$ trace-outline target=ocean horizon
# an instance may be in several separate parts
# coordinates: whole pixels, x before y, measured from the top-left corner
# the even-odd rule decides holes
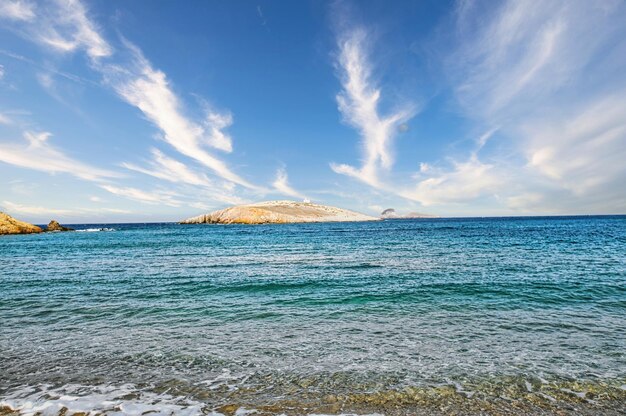
[[[184,414],[190,415],[435,414],[565,414],[622,415],[626,398],[626,216],[535,217],[400,219],[371,222],[298,224],[224,225],[160,223],[140,224],[72,224],[77,231],[0,237],[0,322],[0,414]]]

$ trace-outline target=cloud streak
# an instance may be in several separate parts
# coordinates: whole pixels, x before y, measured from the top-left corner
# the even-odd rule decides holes
[[[114,51],[109,44],[100,34],[98,28],[87,15],[87,11],[82,3],[78,0],[57,0],[45,3],[37,2],[4,0],[0,5],[0,16],[23,24],[21,28],[29,39],[53,50],[62,53],[73,52],[77,50],[84,50],[91,60],[95,60],[110,56]]]
[[[232,171],[225,162],[209,153],[203,146],[209,146],[228,151],[232,149],[230,138],[221,130],[232,123],[232,116],[213,112],[208,113],[204,126],[193,121],[183,114],[182,107],[179,99],[173,91],[165,74],[161,71],[154,69],[138,48],[129,43],[124,42],[132,54],[132,61],[129,66],[107,65],[99,67],[106,80],[123,100],[139,109],[163,134],[162,138],[180,153],[199,162],[210,169],[221,178],[247,188],[258,190],[259,188]]]
[[[338,107],[346,123],[355,128],[360,133],[363,158],[361,167],[357,168],[346,164],[330,164],[335,172],[353,177],[373,187],[382,187],[380,176],[380,170],[388,170],[393,166],[392,142],[400,126],[414,116],[415,110],[409,105],[384,116],[380,114],[379,107],[381,96],[381,91],[372,80],[372,69],[367,54],[367,45],[368,39],[367,32],[363,29],[357,28],[342,34],[339,39],[339,55],[337,64],[340,69],[340,77],[343,89],[337,96]]]
[[[285,195],[304,200],[308,198],[307,197],[290,186],[286,169],[282,168],[277,171],[275,180],[273,183],[273,187],[279,192]]]
[[[154,190],[148,192],[132,187],[122,187],[110,185],[100,185],[101,188],[115,195],[119,196],[139,202],[147,204],[158,205],[165,205],[173,207],[180,207],[183,203],[175,197],[179,195],[175,192]]]
[[[214,186],[214,184],[206,175],[193,171],[186,165],[166,155],[159,150],[153,148],[151,151],[153,159],[149,164],[150,168],[143,168],[133,164],[124,162],[122,166],[128,169],[161,179],[167,181],[177,183],[182,183],[192,185],[208,187]]]
[[[619,2],[554,1],[538,4],[522,1],[506,1],[486,16],[480,2],[472,3],[473,7],[458,7],[456,18],[458,47],[448,60],[456,98],[466,116],[480,125],[499,125],[504,151],[516,154],[522,163],[505,157],[494,169],[508,174],[507,197],[502,200],[514,209],[568,210],[575,205],[577,212],[592,209],[608,212],[626,210],[625,197],[621,184],[626,180],[626,170],[622,161],[626,158],[626,86],[622,75],[626,69],[626,46],[622,40],[626,37],[626,5]],[[493,184],[487,181],[484,186],[489,189]]]
[[[122,176],[115,172],[98,168],[92,166],[70,157],[50,144],[48,139],[53,135],[48,132],[41,132],[25,131],[21,142],[9,143],[0,143],[0,161],[17,166],[54,174],[57,173],[66,173],[85,180],[92,181],[102,181]]]
[[[60,209],[47,207],[21,204],[4,200],[1,205],[9,212],[15,215],[29,215],[41,218],[50,218],[51,215],[60,216],[87,216],[92,217],[95,215],[101,214],[104,212],[114,214],[130,214],[132,211],[114,208],[101,207],[95,208]]]
[[[27,21],[31,20],[35,17],[34,8],[33,4],[27,1],[19,0],[2,0],[0,3],[0,18],[3,18],[20,21]]]

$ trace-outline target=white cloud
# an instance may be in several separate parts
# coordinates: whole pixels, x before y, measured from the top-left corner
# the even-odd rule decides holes
[[[362,29],[354,29],[340,36],[339,43],[339,52],[338,64],[341,70],[341,79],[343,90],[337,96],[339,109],[347,123],[357,129],[361,136],[363,157],[362,166],[358,168],[344,164],[331,164],[331,168],[336,172],[354,177],[374,187],[382,187],[379,175],[381,169],[388,170],[392,167],[394,161],[391,147],[393,139],[401,126],[414,115],[415,110],[410,106],[397,110],[386,116],[381,116],[378,109],[381,95],[381,91],[372,80],[372,70],[367,55],[367,33]]]
[[[231,204],[240,203],[242,199],[234,195],[232,187],[229,182],[219,181],[213,181],[203,174],[190,169],[187,165],[166,155],[158,149],[152,149],[153,160],[149,164],[149,169],[128,163],[122,163],[122,167],[170,182],[193,186],[193,189],[180,189],[181,192],[186,191],[187,194],[191,194],[196,197],[201,194],[212,200],[223,202]],[[207,191],[199,191],[203,189]]]
[[[33,4],[27,1],[19,0],[0,0],[0,18],[4,18],[21,21],[29,21],[35,18],[34,8]]]
[[[548,118],[530,121],[521,128],[526,142],[526,152],[529,165],[554,182],[580,196],[596,191],[608,185],[614,190],[623,193],[623,185],[626,179],[626,90],[586,104],[575,113],[552,115]]]
[[[24,205],[7,201],[2,201],[3,205],[7,211],[13,214],[22,215],[71,215],[76,213],[76,211],[63,209],[57,209],[47,208],[39,206],[32,206]]]
[[[136,188],[128,187],[119,187],[111,185],[100,185],[101,188],[115,195],[120,196],[143,203],[158,205],[165,205],[174,207],[178,207],[182,205],[182,202],[176,198],[177,194],[173,192],[156,190],[152,191],[144,191]]]
[[[232,140],[230,136],[226,134],[223,130],[233,124],[233,116],[229,113],[219,113],[211,110],[207,110],[207,115],[204,124],[207,144],[217,149],[227,152],[232,152]]]
[[[306,196],[296,190],[289,185],[287,171],[283,168],[277,170],[275,182],[274,180],[273,184],[274,188],[281,193],[295,198],[302,199],[307,199]]]
[[[38,74],[37,75],[37,79],[39,83],[44,89],[49,90],[54,87],[54,82],[50,73],[40,73]]]
[[[22,1],[3,0],[0,4],[0,15],[21,22],[22,26],[19,32],[31,40],[62,53],[72,52],[78,50],[84,50],[93,61],[110,55],[114,52],[112,48],[99,33],[96,26],[87,15],[87,11],[82,3],[78,0],[58,0],[33,3]]]
[[[92,166],[70,157],[54,147],[49,143],[49,139],[52,134],[48,132],[35,132],[27,131],[23,133],[24,141],[17,143],[0,143],[0,161],[21,167],[32,169],[49,173],[65,173],[70,174],[79,178],[91,181],[101,181],[107,179],[121,176],[114,172],[98,168]]]
[[[11,124],[12,122],[12,120],[7,116],[1,113],[0,114],[0,124],[7,125]]]
[[[0,64],[0,79],[1,81],[5,74],[5,71],[4,66]]]
[[[220,130],[231,123],[231,117],[209,112],[204,127],[196,123],[184,115],[182,111],[180,101],[169,85],[166,75],[162,72],[153,68],[137,47],[126,43],[133,55],[133,62],[128,67],[110,66],[102,66],[101,70],[108,82],[125,101],[141,110],[144,115],[162,131],[164,140],[174,147],[180,153],[198,161],[223,179],[251,189],[260,189],[233,172],[225,162],[215,157],[202,147],[206,144],[225,150],[230,150],[230,138]]]
[[[121,163],[125,168],[171,182],[178,183],[183,183],[200,186],[210,187],[214,185],[212,181],[205,175],[193,171],[184,164],[163,154],[160,150],[152,148],[151,152],[154,159],[150,163],[150,168],[146,169],[129,163]]]
[[[425,170],[430,176],[425,179],[421,179],[414,188],[407,191],[401,191],[399,195],[418,202],[425,206],[454,203],[455,204],[472,201],[482,196],[495,194],[502,186],[504,179],[498,171],[497,173],[494,165],[482,163],[476,155],[472,155],[469,160],[462,162],[453,161],[451,170],[436,170],[431,167]]]
[[[517,158],[505,157],[492,168],[505,183],[502,191],[508,195],[501,200],[512,209],[539,207],[544,211],[581,212],[595,208],[599,212],[612,212],[626,209],[623,184],[626,174],[626,84],[623,74],[626,69],[626,27],[623,23],[626,18],[626,4],[618,2],[557,1],[538,3],[507,0],[498,7],[482,8],[480,1],[470,8],[463,2],[458,10],[457,21],[459,48],[448,59],[457,98],[466,116],[481,125],[498,125],[503,141],[501,153],[515,154]],[[487,191],[495,185],[490,181],[479,181]],[[434,198],[425,190],[426,198],[435,199],[438,191],[432,190]],[[458,190],[469,195],[473,193],[471,187]]]
[[[44,19],[43,26],[38,34],[40,41],[45,44],[64,52],[73,51],[79,49],[84,49],[90,58],[97,59],[111,55],[113,51],[110,45],[102,38],[93,22],[88,18],[86,9],[80,1],[76,0],[57,0],[55,8],[47,10],[52,17],[48,20]]]
[[[104,212],[116,214],[129,214],[133,211],[114,208],[100,207],[96,209],[83,208],[69,209],[61,209],[38,206],[20,204],[4,200],[1,205],[9,212],[14,215],[29,215],[41,218],[49,218],[52,216],[71,216],[78,217],[91,216],[101,214]]]

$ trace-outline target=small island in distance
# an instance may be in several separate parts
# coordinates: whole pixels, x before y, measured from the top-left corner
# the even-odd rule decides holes
[[[306,201],[300,202],[285,200],[279,201],[269,201],[243,205],[238,205],[183,220],[180,224],[199,224],[203,223],[214,224],[259,224],[282,223],[303,223],[377,221],[381,219],[352,211],[335,207],[316,204]]]
[[[406,214],[398,214],[394,208],[388,208],[383,211],[380,215],[381,219],[404,219],[427,218],[440,218],[439,216],[430,214],[414,212],[410,212]]]

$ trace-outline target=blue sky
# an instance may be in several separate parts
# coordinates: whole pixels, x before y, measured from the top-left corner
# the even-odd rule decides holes
[[[626,213],[626,3],[622,1],[422,1],[418,2],[158,1],[0,0],[0,209],[25,220],[41,223],[53,218],[69,223],[177,220],[232,204],[272,199],[305,199],[374,214],[392,206],[400,213],[412,211],[448,216]]]

